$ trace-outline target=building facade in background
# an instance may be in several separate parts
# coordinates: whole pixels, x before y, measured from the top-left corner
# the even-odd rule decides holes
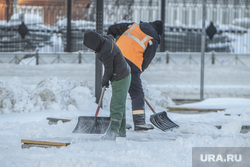
[[[111,23],[125,21],[151,21],[161,18],[160,14],[161,0],[104,0],[104,22]],[[44,23],[51,25],[66,17],[67,13],[67,0],[0,0],[0,20],[10,20],[11,16],[15,13],[37,14],[43,18]],[[178,25],[193,26],[199,25],[202,19],[202,0],[166,0],[165,15],[165,23],[172,26]],[[217,24],[231,24],[235,19],[242,18],[250,18],[250,0],[207,0],[207,20],[212,21]],[[72,0],[72,20],[82,20],[95,21],[95,6],[96,0]]]
[[[64,51],[68,37],[67,35],[67,0],[0,0],[0,51],[19,51],[24,48],[24,50],[32,48],[33,50],[38,48],[43,51],[52,52]],[[218,31],[212,39],[206,38],[206,51],[244,53],[250,53],[250,0],[206,0],[207,17],[206,22],[207,27],[212,21]],[[202,5],[203,0],[165,0],[165,27],[164,50],[172,52],[200,52],[201,49]],[[161,0],[104,0],[103,17],[103,29],[105,33],[109,25],[121,22],[137,22],[142,21],[149,22],[161,19]],[[71,23],[71,40],[72,51],[86,50],[82,44],[82,39],[83,35],[86,30],[95,30],[96,20],[96,4],[97,0],[71,0],[72,4]],[[21,39],[17,30],[22,21],[27,25],[29,32],[25,39]],[[17,43],[23,44],[25,41],[28,45],[25,48]],[[34,39],[39,40],[34,45]],[[42,35],[43,38],[37,37],[37,35]],[[39,45],[44,42],[44,45]]]
[[[0,3],[0,20],[10,20],[11,15],[12,17],[13,11],[13,6],[14,8],[13,4],[13,0],[1,0]]]
[[[58,21],[65,18],[67,14],[67,0],[13,0],[3,0],[3,1],[0,2],[0,7],[1,11],[0,16],[0,20],[7,20],[7,7],[8,1],[9,1],[9,19],[12,15],[14,10],[17,13],[21,13],[38,15],[42,17],[44,23],[49,24],[51,25],[56,23]],[[90,0],[72,0],[72,19],[75,20],[85,20],[86,18],[88,8],[90,4]]]

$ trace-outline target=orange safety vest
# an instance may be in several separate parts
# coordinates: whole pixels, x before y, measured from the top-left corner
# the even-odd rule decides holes
[[[153,38],[152,37],[144,33],[140,28],[139,24],[135,23],[134,23],[131,27],[122,34],[119,39],[116,43],[120,49],[124,57],[125,57],[133,63],[142,71],[143,55],[143,54],[147,47],[149,40]]]

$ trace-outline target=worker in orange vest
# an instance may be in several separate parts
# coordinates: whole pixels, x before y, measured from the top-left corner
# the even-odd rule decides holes
[[[107,34],[111,34],[115,38],[119,38],[116,43],[120,49],[127,62],[131,68],[131,84],[129,89],[129,93],[132,101],[132,110],[134,126],[134,130],[137,131],[145,130],[149,130],[155,128],[150,124],[146,124],[145,117],[144,93],[140,76],[143,71],[148,67],[155,55],[157,48],[160,43],[160,37],[163,31],[163,26],[164,26],[162,21],[157,20],[153,22],[145,22],[135,23],[137,22],[129,23],[123,23],[111,25],[108,30]]]

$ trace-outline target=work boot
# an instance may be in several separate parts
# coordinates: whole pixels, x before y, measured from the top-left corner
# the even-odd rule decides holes
[[[123,118],[121,124],[118,135],[118,137],[126,137],[126,120],[127,119]]]
[[[155,128],[150,124],[146,124],[145,121],[145,114],[144,110],[133,110],[133,115],[134,129],[135,131],[150,130]]]
[[[116,138],[119,134],[119,129],[121,125],[121,121],[119,120],[113,119],[111,118],[109,126],[107,132],[100,138],[103,140],[115,140]]]

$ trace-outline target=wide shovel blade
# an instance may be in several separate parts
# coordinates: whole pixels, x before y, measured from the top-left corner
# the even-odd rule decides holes
[[[110,117],[104,117],[86,116],[82,116],[78,117],[78,122],[74,130],[73,129],[73,133],[78,133],[95,134],[103,134],[107,131],[110,121]]]
[[[171,120],[170,119],[167,115],[168,114],[164,111],[161,112],[157,113],[156,113],[150,116],[150,122],[155,126],[160,129],[164,131],[166,131],[173,128],[177,128],[180,127]]]
[[[167,115],[168,114],[164,111],[157,113],[155,112],[153,108],[145,98],[144,99],[144,100],[154,114],[150,116],[150,122],[155,126],[160,129],[164,131],[174,128],[177,128],[180,127],[171,120],[170,119]]]
[[[96,111],[95,116],[82,116],[78,117],[78,122],[74,130],[73,129],[73,133],[80,133],[97,134],[103,134],[107,131],[110,121],[110,117],[98,117],[99,109],[100,111],[101,104],[104,94],[106,87],[105,85],[102,89],[102,90],[98,104],[97,110]]]

